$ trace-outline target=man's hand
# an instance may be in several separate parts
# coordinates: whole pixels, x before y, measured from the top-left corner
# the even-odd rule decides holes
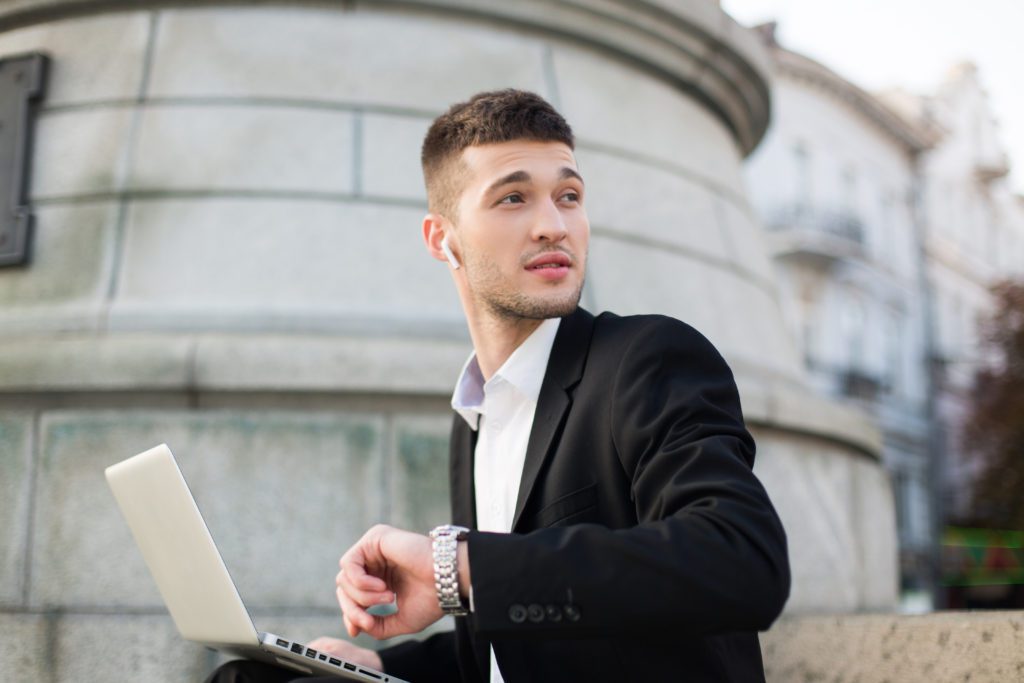
[[[378,639],[418,632],[442,617],[435,587],[431,539],[427,536],[404,531],[383,525],[379,525],[372,528],[351,548],[341,557],[336,592],[346,628],[352,638],[362,631]],[[397,598],[398,612],[385,616],[370,615],[365,609],[371,606],[390,603]]]
[[[353,662],[357,664],[378,670],[383,670],[383,665],[380,656],[373,650],[360,647],[344,640],[328,637],[321,637],[307,644],[310,648],[337,656]]]

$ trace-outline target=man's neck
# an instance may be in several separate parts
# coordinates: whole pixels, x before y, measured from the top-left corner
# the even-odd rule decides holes
[[[519,346],[539,327],[543,320],[519,318],[513,319],[490,316],[484,316],[476,320],[468,320],[470,334],[473,342],[478,365],[485,381],[491,378]]]

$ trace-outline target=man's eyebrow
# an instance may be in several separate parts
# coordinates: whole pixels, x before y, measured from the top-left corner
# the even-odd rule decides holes
[[[582,176],[575,170],[569,167],[562,167],[559,178],[563,180],[565,179],[574,178],[578,180],[582,183],[584,182]]]
[[[505,185],[521,182],[526,182],[530,181],[531,177],[527,172],[520,170],[511,173],[495,181],[487,188],[486,193],[489,194]]]
[[[517,170],[493,182],[486,190],[486,194],[490,194],[505,185],[522,182],[529,182],[532,178],[528,172],[521,170]],[[582,176],[575,170],[569,167],[562,167],[559,174],[559,179],[562,180],[573,178],[583,182]]]

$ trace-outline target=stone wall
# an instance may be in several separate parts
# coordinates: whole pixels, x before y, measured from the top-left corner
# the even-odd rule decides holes
[[[9,636],[0,647],[0,669],[5,680],[196,680],[215,662],[212,654],[179,638],[103,479],[103,468],[145,443],[170,442],[237,586],[260,629],[304,639],[342,631],[333,587],[338,556],[369,526],[379,520],[422,531],[448,520],[446,470],[448,421],[422,406],[397,404],[371,411],[232,409],[47,409],[25,414],[6,413],[0,424],[3,503],[0,507],[0,597],[0,627]]]

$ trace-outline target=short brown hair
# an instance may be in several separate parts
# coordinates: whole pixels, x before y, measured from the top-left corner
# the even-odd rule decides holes
[[[563,143],[574,150],[574,138],[571,128],[562,116],[545,100],[532,92],[511,89],[477,93],[468,101],[455,104],[435,120],[428,131],[422,147],[421,160],[430,209],[454,220],[457,197],[461,190],[461,176],[458,166],[463,149],[472,146],[523,140]]]

